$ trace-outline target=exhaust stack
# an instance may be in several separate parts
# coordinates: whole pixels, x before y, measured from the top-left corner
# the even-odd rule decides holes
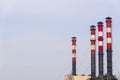
[[[76,75],[76,37],[72,37],[72,75]]]
[[[94,79],[96,75],[96,54],[95,56],[96,50],[96,30],[94,25],[92,25],[91,27],[90,25],[91,35],[90,39],[91,43],[91,80],[95,80]]]
[[[106,36],[107,40],[106,38],[107,42],[107,45],[106,43],[107,49],[107,74],[111,75],[112,77],[112,23],[111,19],[113,18],[107,17],[106,20]]]
[[[103,22],[98,22],[98,58],[99,64],[99,68],[98,73],[99,71],[99,76],[103,76],[103,72],[104,74],[103,69],[103,54],[104,56],[103,51]]]

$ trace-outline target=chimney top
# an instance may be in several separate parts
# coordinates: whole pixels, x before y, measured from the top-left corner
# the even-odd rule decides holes
[[[76,40],[76,37],[72,37],[72,40]]]
[[[102,24],[104,23],[100,21],[99,23],[98,21],[98,24]]]
[[[113,19],[111,17],[107,17],[104,19]]]
[[[92,25],[89,27],[94,28],[97,26]]]

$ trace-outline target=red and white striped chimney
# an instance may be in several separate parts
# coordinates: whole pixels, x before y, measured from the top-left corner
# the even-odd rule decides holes
[[[107,40],[106,38],[107,42],[107,73],[110,75],[112,75],[112,23],[111,19],[113,19],[111,17],[107,17],[106,20],[106,32]]]
[[[72,75],[76,75],[76,37],[72,37]]]
[[[103,72],[104,74],[103,69],[103,22],[98,22],[98,55],[99,67],[99,71],[98,69],[99,73],[99,76],[103,76]]]
[[[95,80],[94,79],[96,75],[96,30],[94,25],[93,25],[91,26],[90,27],[91,35],[90,39],[91,43],[91,80]]]

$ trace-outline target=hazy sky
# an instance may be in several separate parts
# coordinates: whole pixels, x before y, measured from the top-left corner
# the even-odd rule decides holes
[[[0,0],[0,80],[63,80],[64,76],[64,75],[72,73],[71,72],[71,37],[76,35],[77,39],[77,74],[86,74],[86,75],[90,74],[90,30],[90,25],[97,25],[98,20],[99,21],[103,21],[104,23],[104,28],[105,26],[105,18],[109,16],[113,18],[113,53],[113,70],[114,74],[120,74],[120,67],[119,69],[120,63],[120,28],[120,0]],[[106,61],[106,53],[106,49],[104,49],[104,56],[105,54],[104,60]],[[105,74],[106,72],[106,62],[105,62],[104,61],[105,69]]]

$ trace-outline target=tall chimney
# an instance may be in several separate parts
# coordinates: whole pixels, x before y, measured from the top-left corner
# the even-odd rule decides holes
[[[103,51],[103,22],[98,22],[98,56],[99,68],[98,73],[99,71],[99,76],[103,76],[104,71],[103,70],[103,54],[104,56]]]
[[[72,37],[72,75],[76,75],[76,37]]]
[[[107,43],[106,47],[107,45],[107,74],[112,75],[112,23],[111,19],[113,18],[107,17],[106,20],[106,28],[107,26],[106,31]]]
[[[91,80],[95,80],[94,79],[96,75],[96,54],[95,56],[96,50],[96,30],[94,25],[90,26],[91,35],[90,39],[91,43]]]

